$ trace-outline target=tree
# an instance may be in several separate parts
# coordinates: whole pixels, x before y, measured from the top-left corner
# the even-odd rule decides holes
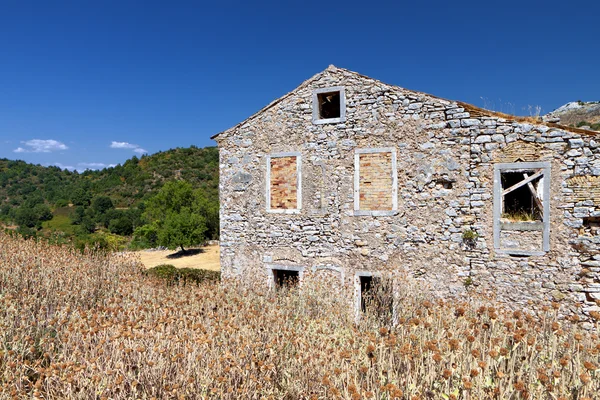
[[[156,244],[173,249],[179,247],[185,252],[185,246],[198,244],[205,240],[207,228],[206,216],[207,212],[203,209],[205,202],[200,191],[194,191],[189,183],[182,181],[170,181],[163,186],[156,196],[148,200],[143,216],[153,228],[135,231],[148,233],[156,232]]]
[[[73,193],[71,197],[71,200],[74,205],[79,206],[88,206],[90,203],[92,196],[90,192],[82,188],[77,188]]]
[[[15,223],[21,227],[34,228],[39,222],[38,216],[34,209],[28,207],[22,206],[17,211],[15,217]]]
[[[106,196],[97,196],[93,198],[91,203],[91,207],[96,216],[99,217],[106,213],[109,210],[114,209],[114,205],[110,197]]]
[[[205,239],[206,225],[204,217],[198,214],[193,213],[191,209],[187,208],[182,208],[179,213],[171,213],[165,217],[158,230],[158,243],[170,249],[178,247],[185,252],[184,246],[190,246],[200,243]]]

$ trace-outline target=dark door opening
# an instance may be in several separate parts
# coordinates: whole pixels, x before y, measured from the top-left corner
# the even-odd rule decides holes
[[[292,287],[297,286],[299,281],[299,271],[277,269],[273,269],[273,273],[275,288]]]
[[[379,279],[372,276],[359,276],[360,284],[360,308],[362,312],[366,312],[367,304],[371,303],[374,297],[373,290],[379,280]]]

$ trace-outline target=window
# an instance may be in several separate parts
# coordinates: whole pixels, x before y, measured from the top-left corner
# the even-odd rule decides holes
[[[302,204],[301,187],[301,160],[300,153],[278,153],[267,156],[267,170],[266,207],[268,212],[279,213],[299,213]]]
[[[359,149],[355,151],[354,201],[354,215],[369,215],[376,216],[395,215],[397,210],[397,181],[396,150],[393,148],[377,148],[373,149]]]
[[[313,123],[317,124],[334,123],[344,122],[346,117],[345,96],[345,92],[343,87],[329,87],[331,88],[317,89],[313,91]]]
[[[494,245],[496,252],[520,256],[542,255],[549,250],[549,225],[550,179],[550,162],[524,162],[522,163],[502,163],[494,165]]]
[[[282,265],[266,265],[270,272],[269,281],[269,286],[274,289],[289,288],[299,286],[302,276],[304,269],[303,267],[299,267]]]
[[[299,279],[299,271],[279,270],[273,270],[274,283],[276,288],[288,287],[292,287],[297,286]]]

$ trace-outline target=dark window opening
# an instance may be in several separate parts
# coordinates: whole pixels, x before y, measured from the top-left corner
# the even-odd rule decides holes
[[[273,269],[273,274],[275,286],[277,288],[282,288],[286,287],[288,288],[293,287],[298,285],[299,279],[299,271]]]
[[[319,106],[319,115],[320,119],[324,119],[341,118],[341,102],[340,91],[337,92],[321,93],[317,95]]]
[[[540,179],[538,178],[511,191],[503,196],[503,204],[502,217],[515,221],[538,221],[542,220],[542,209],[540,200],[536,198],[532,190],[538,192],[538,184]],[[525,175],[532,176],[536,171],[526,171],[522,172],[506,172],[501,174],[502,188],[503,191],[521,183],[526,179]]]
[[[583,225],[584,227],[595,228],[600,228],[600,217],[584,217],[583,220]]]

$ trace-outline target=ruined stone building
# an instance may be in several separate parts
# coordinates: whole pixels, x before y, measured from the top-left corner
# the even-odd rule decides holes
[[[471,291],[493,294],[507,303],[530,307],[550,301],[561,301],[567,311],[584,316],[598,308],[594,301],[600,298],[600,140],[596,133],[529,118],[510,116],[386,84],[351,71],[331,66],[236,126],[214,136],[220,148],[221,264],[223,276],[259,279],[272,285],[287,277],[322,276],[323,281],[352,288],[355,298],[371,277],[390,271],[403,271],[426,282],[440,295],[455,296]]]

